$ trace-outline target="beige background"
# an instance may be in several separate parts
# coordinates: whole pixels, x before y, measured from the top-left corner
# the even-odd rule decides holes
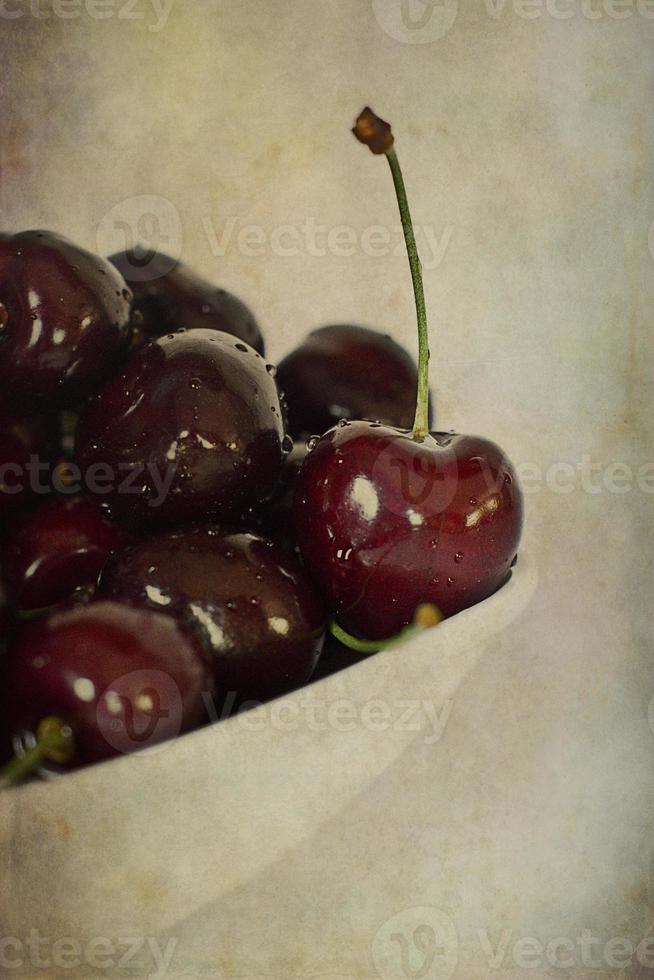
[[[103,252],[125,244],[123,227],[170,250],[248,301],[262,322],[272,359],[282,356],[305,331],[326,321],[354,320],[385,328],[414,350],[414,319],[406,261],[400,254],[370,255],[369,227],[387,226],[393,247],[399,242],[389,175],[348,133],[352,119],[365,102],[393,122],[417,225],[432,236],[422,239],[440,428],[479,432],[497,440],[520,466],[533,464],[524,547],[539,574],[539,588],[525,611],[493,641],[455,699],[444,735],[437,745],[417,744],[314,836],[252,881],[179,928],[173,973],[186,976],[361,979],[375,976],[375,934],[407,909],[429,906],[449,916],[459,940],[456,973],[437,958],[424,977],[469,979],[566,976],[560,968],[522,967],[510,950],[520,937],[577,939],[588,928],[605,943],[620,936],[638,942],[654,916],[649,874],[652,838],[652,667],[651,485],[637,487],[636,475],[652,458],[652,350],[652,98],[652,6],[568,0],[546,6],[471,0],[406,6],[420,26],[403,26],[400,0],[253,0],[174,3],[167,18],[143,0],[128,13],[121,0],[98,12],[68,6],[39,19],[22,0],[12,0],[19,18],[0,17],[1,209],[5,228],[51,227]],[[606,964],[585,967],[577,950],[570,975],[598,978],[634,975]],[[491,967],[479,930],[497,947],[504,929],[512,931],[502,970]],[[553,463],[584,464],[600,491],[592,493],[583,472],[555,474]],[[632,488],[616,493],[614,463],[628,464]],[[396,928],[408,937],[430,914],[412,914]],[[333,230],[347,224],[358,243],[348,253]],[[256,227],[261,255],[238,233]],[[381,978],[409,976],[396,964],[381,968]],[[555,479],[567,479],[572,492],[556,492]]]

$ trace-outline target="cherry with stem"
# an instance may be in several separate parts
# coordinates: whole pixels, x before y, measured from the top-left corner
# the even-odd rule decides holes
[[[329,629],[343,644],[361,653],[395,644],[422,626],[417,610],[426,604],[435,609],[433,619],[446,618],[484,599],[500,588],[510,575],[522,530],[522,496],[514,469],[503,451],[487,438],[429,431],[429,344],[422,274],[404,181],[389,125],[366,107],[357,119],[352,133],[375,154],[386,156],[395,188],[406,245],[416,307],[419,356],[415,419],[411,430],[362,420],[344,420],[326,432],[312,447],[298,477],[294,505],[295,532],[304,563],[335,612]]]
[[[411,437],[417,442],[422,442],[429,432],[429,363],[430,357],[427,315],[421,265],[401,166],[394,147],[394,139],[389,125],[374,114],[367,106],[359,116],[352,131],[358,140],[369,147],[375,155],[385,155],[389,165],[396,194],[409,263],[416,309],[418,337],[418,379],[415,416]],[[424,603],[417,608],[412,624],[382,643],[362,640],[349,634],[333,618],[329,625],[330,632],[345,646],[357,652],[364,653],[401,645],[417,634],[440,623],[444,617],[434,604]]]

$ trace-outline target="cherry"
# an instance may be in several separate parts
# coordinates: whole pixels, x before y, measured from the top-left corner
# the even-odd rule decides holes
[[[512,466],[497,445],[480,437],[428,432],[428,339],[422,281],[405,189],[389,126],[366,108],[357,121],[354,134],[375,152],[387,155],[399,201],[417,307],[419,342],[419,380],[415,421],[411,430],[362,421],[344,422],[329,430],[316,444],[302,468],[297,483],[294,512],[298,544],[308,570],[336,612],[336,636],[348,643],[347,629],[374,642],[393,636],[413,621],[420,603],[432,603],[445,615],[451,615],[493,593],[507,578],[519,543],[522,524],[522,498]]]
[[[128,346],[131,295],[122,276],[111,264],[49,231],[28,231],[0,239],[0,366],[3,382],[11,391],[13,398],[31,411],[40,406],[71,406],[86,398],[112,373]]]
[[[128,537],[110,519],[104,506],[99,501],[78,496],[48,500],[13,525],[3,546],[3,554],[7,583],[14,607],[22,611],[41,609],[62,601],[80,587],[95,585],[100,571],[110,554],[126,546]]]
[[[507,579],[519,542],[522,518],[521,495],[510,463],[496,445],[480,437],[430,434],[417,443],[410,432],[359,421],[329,430],[306,460],[298,481],[295,512],[297,538],[304,561],[319,586],[333,603],[337,621],[349,630],[374,640],[392,636],[411,621],[418,603],[431,602],[447,617],[493,593]]]
[[[142,343],[178,329],[209,328],[229,333],[244,341],[260,353],[264,354],[264,342],[258,325],[251,311],[235,296],[203,279],[181,263],[162,253],[145,252],[142,256],[133,250],[113,254],[109,259],[120,271],[134,294],[134,309],[138,315],[138,327]]]
[[[276,486],[268,498],[242,515],[239,523],[252,530],[256,530],[292,551],[295,549],[295,535],[293,521],[293,506],[296,482],[307,453],[306,443],[297,443],[285,459],[279,479]]]
[[[198,725],[206,717],[204,698],[211,689],[207,659],[197,641],[172,618],[162,613],[136,609],[111,601],[98,601],[58,609],[31,623],[21,632],[7,655],[3,683],[3,711],[13,738],[26,750],[33,749],[43,720],[55,718],[71,728],[74,746],[69,765],[85,764],[153,745]]]
[[[250,700],[264,701],[306,683],[316,665],[322,644],[325,616],[322,604],[299,564],[284,549],[268,540],[252,533],[223,531],[214,525],[161,534],[134,545],[110,560],[101,575],[100,588],[102,594],[169,612],[201,631],[211,653],[217,694],[228,707]]]
[[[76,455],[92,492],[90,476],[98,475],[98,466],[109,474],[107,496],[118,514],[160,524],[178,524],[216,517],[224,521],[237,515],[266,497],[277,482],[284,455],[291,447],[284,435],[280,404],[275,382],[258,353],[232,336],[218,331],[197,329],[161,337],[132,355],[124,369],[90,402],[78,425]]]
[[[294,438],[324,432],[343,418],[376,420],[401,427],[410,427],[414,417],[417,382],[417,370],[412,358],[389,336],[361,326],[347,325],[332,325],[313,331],[301,345],[279,363],[277,373],[278,385],[284,393],[288,406],[289,431]]]
[[[40,486],[46,493],[50,485],[49,478],[38,470],[39,465],[48,464],[55,452],[55,436],[51,423],[42,417],[20,418],[5,406],[0,408],[0,522],[12,516],[32,500]]]

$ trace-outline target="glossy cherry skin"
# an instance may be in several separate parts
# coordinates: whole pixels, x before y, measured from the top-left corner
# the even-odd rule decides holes
[[[138,329],[144,341],[181,329],[214,329],[228,333],[244,341],[260,353],[264,354],[264,343],[259,326],[250,310],[237,297],[205,280],[183,264],[162,253],[147,252],[141,256],[131,250],[112,255],[109,259],[120,271],[134,294],[133,308],[138,315]]]
[[[242,515],[239,523],[248,529],[257,531],[291,551],[295,551],[295,533],[293,519],[293,503],[298,476],[307,453],[306,443],[296,443],[289,455],[285,459],[278,482],[268,498]]]
[[[480,437],[434,433],[418,444],[408,432],[359,421],[338,426],[327,432],[309,455],[299,475],[294,508],[297,539],[305,564],[344,628],[367,639],[391,638],[412,621],[416,606],[427,601],[436,604],[447,617],[489,596],[505,582],[516,553],[522,528],[522,496],[511,464],[495,444]]]
[[[368,419],[407,428],[412,425],[415,412],[417,373],[415,364],[409,354],[389,336],[367,328],[351,325],[332,325],[313,331],[300,346],[281,361],[277,370],[277,382],[288,403],[289,431],[294,438],[323,433],[341,419]]]
[[[174,614],[201,633],[211,654],[219,709],[233,707],[249,700],[264,701],[304,684],[313,672],[321,649],[325,618],[324,607],[303,569],[285,550],[266,539],[250,533],[221,531],[217,526],[205,526],[156,536],[133,546],[109,561],[101,576],[100,589],[103,594]]]
[[[207,660],[200,646],[174,619],[162,613],[135,609],[115,602],[99,601],[57,609],[24,627],[8,653],[4,672],[2,701],[11,735],[27,744],[43,717],[54,715],[71,725],[76,745],[75,765],[93,762],[156,744],[194,727],[206,719],[204,696],[212,690]]]
[[[0,240],[0,373],[13,398],[31,412],[43,406],[50,408],[75,405],[96,390],[113,371],[126,351],[129,343],[131,294],[122,276],[111,264],[49,231],[28,231]]]
[[[100,571],[110,555],[126,546],[129,541],[124,531],[111,521],[104,506],[97,500],[77,496],[56,498],[46,501],[14,524],[3,545],[3,559],[7,582],[13,606],[22,611],[42,609],[68,598],[79,587],[95,585]]]
[[[49,421],[42,417],[20,418],[6,408],[0,407],[0,522],[13,516],[35,498],[39,485],[45,489],[50,486],[50,474],[34,470],[33,465],[49,464],[55,452],[55,434]]]
[[[277,388],[260,355],[233,336],[215,330],[191,330],[160,338],[133,354],[125,367],[88,405],[78,425],[76,457],[85,475],[94,464],[103,464],[116,477],[107,496],[118,514],[160,524],[179,524],[212,518],[229,519],[266,497],[276,484],[285,452],[284,433]],[[128,474],[132,482],[127,487],[123,482]]]

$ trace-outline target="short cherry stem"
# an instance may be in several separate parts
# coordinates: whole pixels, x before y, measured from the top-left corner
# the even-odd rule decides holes
[[[402,172],[394,147],[394,142],[390,126],[366,107],[358,117],[353,132],[357,139],[369,147],[374,154],[386,156],[390,167],[399,208],[410,268],[417,316],[418,340],[418,384],[415,416],[412,434],[414,441],[422,442],[429,431],[429,341],[421,262],[418,254],[412,220]]]
[[[406,627],[396,635],[386,640],[373,641],[363,640],[353,636],[346,631],[334,620],[330,621],[329,629],[333,636],[342,644],[353,651],[363,653],[375,653],[381,650],[401,645],[413,636],[437,625],[444,619],[438,608],[431,604],[426,603],[418,606],[415,612],[413,623]]]
[[[0,790],[7,788],[14,785],[35,771],[41,762],[48,760],[61,764],[70,760],[74,752],[74,743],[71,729],[65,722],[58,718],[51,716],[43,719],[39,725],[37,731],[36,743],[20,755],[16,755],[5,766],[0,769]]]

